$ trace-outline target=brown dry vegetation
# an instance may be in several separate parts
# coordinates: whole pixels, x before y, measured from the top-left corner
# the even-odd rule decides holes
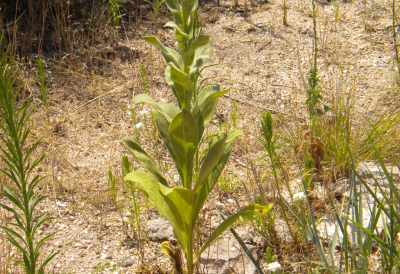
[[[152,135],[153,126],[148,106],[132,105],[131,99],[144,91],[142,65],[145,69],[148,92],[157,101],[173,102],[173,96],[164,79],[165,64],[159,51],[144,42],[140,36],[155,33],[149,7],[144,1],[123,1],[123,18],[118,28],[108,25],[110,16],[99,1],[93,1],[92,6],[84,7],[88,14],[78,16],[78,10],[68,9],[68,2],[58,1],[59,5],[46,5],[46,24],[41,24],[43,17],[38,16],[35,29],[21,33],[5,24],[13,16],[0,12],[6,39],[2,47],[11,42],[11,53],[15,53],[20,71],[19,82],[26,81],[20,98],[32,98],[36,109],[32,118],[34,125],[33,138],[44,138],[37,152],[44,151],[46,156],[37,172],[50,175],[42,184],[48,197],[38,210],[59,217],[41,231],[42,235],[58,231],[45,249],[62,248],[61,252],[47,269],[53,273],[92,273],[111,261],[117,264],[130,254],[137,255],[136,269],[128,270],[134,273],[159,273],[171,267],[168,258],[161,253],[158,242],[144,241],[144,253],[140,254],[136,244],[131,249],[125,240],[136,235],[122,220],[110,198],[108,180],[108,169],[120,175],[122,154],[127,153],[118,141],[124,138],[138,137],[141,144],[156,157],[163,166],[172,163],[160,141],[155,147]],[[218,216],[213,207],[215,203],[224,204],[224,215],[232,214],[238,206],[242,207],[254,201],[254,197],[263,192],[266,202],[274,202],[279,221],[284,218],[280,215],[276,191],[269,168],[259,160],[266,154],[256,139],[262,135],[260,120],[262,111],[269,110],[281,118],[276,120],[275,127],[293,146],[299,145],[307,126],[307,110],[305,104],[307,79],[312,63],[312,49],[313,37],[311,1],[294,0],[287,2],[287,27],[283,23],[283,1],[274,0],[266,2],[247,1],[248,11],[244,18],[244,0],[236,8],[234,1],[201,2],[199,16],[205,23],[204,31],[213,38],[213,52],[208,64],[217,63],[221,64],[207,70],[203,75],[224,86],[234,85],[230,92],[220,100],[215,123],[225,129],[226,124],[232,127],[233,99],[237,102],[239,117],[237,125],[245,134],[236,142],[219,186],[210,197],[206,210],[213,216]],[[363,130],[366,120],[391,119],[399,104],[397,81],[398,74],[393,42],[391,6],[385,0],[341,2],[339,16],[336,21],[332,3],[318,1],[316,10],[319,48],[318,64],[324,102],[333,106],[340,96],[350,94],[352,99],[353,136],[359,136],[360,161],[370,156],[368,145],[363,146]],[[276,254],[288,273],[294,272],[294,263],[303,261],[305,256],[319,260],[314,250],[307,253],[304,241],[293,245],[293,239],[287,235],[281,235],[278,242],[267,237],[259,251],[264,252],[266,246],[274,246]],[[0,233],[0,273],[23,273],[10,259],[20,255],[8,243],[4,234]],[[51,101],[48,109],[38,100],[40,88],[37,82],[37,58],[43,59],[50,83],[48,91]],[[286,173],[280,174],[282,182],[287,182],[295,193],[298,172],[291,150],[285,149],[282,159]],[[163,5],[159,15],[158,35],[165,44],[173,47],[175,43],[171,31],[160,27],[171,17]],[[329,184],[333,184],[343,176],[326,160],[323,179]],[[395,124],[385,135],[390,146],[399,149],[399,127]],[[329,212],[325,199],[315,198],[314,205],[316,212]],[[158,215],[154,209],[148,208],[141,215],[142,225]],[[13,218],[0,208],[0,223],[4,224]],[[136,130],[130,109],[135,108],[137,123],[142,122],[144,126]],[[334,123],[334,115],[327,113],[323,124]],[[283,134],[289,129],[295,133],[292,139]],[[118,195],[122,200],[125,190],[121,184]],[[102,258],[102,254],[112,254],[112,260]],[[369,10],[368,20],[365,16],[365,1]],[[149,111],[147,115],[139,115],[140,109]],[[176,171],[169,169],[170,177],[174,178]],[[6,178],[0,176],[0,182],[7,184]],[[235,200],[235,204],[227,203],[228,198]],[[306,274],[309,270],[305,268],[300,271]]]

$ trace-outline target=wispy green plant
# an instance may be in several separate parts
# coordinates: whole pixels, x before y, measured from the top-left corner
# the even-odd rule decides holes
[[[159,9],[161,6],[165,1],[166,0],[154,0],[154,4],[151,0],[144,0],[149,3],[153,9],[152,13],[155,29],[155,34],[157,37],[157,29],[158,31],[157,22],[157,18],[159,10]]]
[[[199,224],[198,217],[206,199],[214,187],[229,157],[234,140],[242,134],[240,130],[220,131],[210,137],[202,135],[212,119],[220,96],[226,93],[229,89],[221,90],[219,84],[209,85],[199,89],[195,82],[196,75],[211,53],[212,46],[209,36],[201,34],[196,37],[193,27],[194,20],[193,16],[198,6],[198,0],[166,0],[166,5],[171,12],[175,21],[166,23],[165,27],[173,28],[179,45],[180,54],[173,49],[165,46],[154,36],[144,36],[146,41],[159,48],[167,64],[165,71],[166,80],[177,100],[178,108],[172,104],[155,102],[148,94],[137,95],[133,100],[134,104],[146,103],[152,106],[154,118],[159,132],[178,172],[180,180],[177,186],[172,186],[158,168],[155,161],[144,151],[138,143],[127,139],[121,141],[145,170],[136,170],[126,175],[125,180],[137,183],[136,187],[142,191],[152,205],[156,207],[160,214],[166,217],[172,225],[175,237],[185,254],[187,274],[192,274],[202,252],[224,231],[240,221],[251,220],[267,213],[271,206],[251,205],[242,209],[221,223],[200,247],[200,242],[195,243],[194,231]],[[208,140],[206,153],[202,153],[200,147]]]
[[[126,186],[129,191],[130,196],[126,195],[125,196],[130,202],[130,204],[126,205],[125,208],[130,215],[131,219],[134,221],[135,225],[134,226],[132,222],[132,227],[136,226],[137,235],[136,235],[139,243],[139,247],[142,258],[143,261],[144,257],[144,253],[142,241],[142,231],[140,217],[143,211],[148,207],[147,203],[144,203],[139,200],[136,191],[134,182],[129,181],[125,181]],[[133,168],[132,168],[128,158],[125,154],[122,158],[123,170],[123,174],[122,172],[123,177],[132,172]]]
[[[52,252],[39,265],[40,252],[43,244],[51,238],[54,234],[50,234],[42,238],[38,238],[37,231],[45,222],[54,219],[45,215],[36,213],[35,209],[38,204],[47,197],[41,195],[42,191],[38,189],[38,184],[45,178],[38,175],[34,175],[35,168],[40,164],[44,157],[42,153],[32,161],[32,155],[40,143],[40,139],[28,145],[27,140],[30,135],[32,127],[30,119],[34,109],[29,109],[29,101],[23,101],[17,106],[17,97],[23,85],[16,86],[18,71],[13,66],[14,58],[10,59],[7,57],[8,51],[0,53],[0,128],[3,133],[0,138],[3,144],[0,148],[0,157],[4,164],[4,168],[0,170],[14,185],[7,187],[3,181],[3,189],[0,193],[8,199],[9,204],[0,203],[1,207],[14,215],[14,222],[8,223],[8,226],[0,226],[0,228],[5,232],[10,243],[15,246],[22,255],[23,261],[13,260],[18,264],[24,268],[25,272],[30,274],[43,273],[45,267],[60,251]],[[1,36],[0,45],[2,40]]]
[[[320,106],[320,103],[323,98],[321,92],[320,80],[318,76],[318,67],[317,62],[318,50],[318,46],[317,39],[318,41],[317,32],[316,20],[315,9],[315,2],[316,1],[312,0],[312,8],[314,37],[313,50],[314,52],[313,65],[310,71],[310,74],[308,78],[308,86],[306,90],[307,98],[305,104],[307,105],[310,123],[311,133],[311,143],[313,143],[313,138],[317,131],[316,123],[318,117],[330,110],[330,107],[324,104],[322,109]]]
[[[148,80],[146,70],[144,64],[141,64],[141,73],[142,83],[143,89],[145,94],[148,94]]]
[[[277,153],[277,142],[279,138],[279,135],[275,135],[273,131],[273,121],[272,117],[271,112],[264,112],[262,118],[261,122],[264,135],[263,138],[265,139],[259,138],[257,140],[263,147],[267,153],[267,157],[269,158],[269,164],[274,180],[275,186],[277,190],[279,196],[281,196],[281,189],[280,182],[278,178],[279,174],[280,167],[280,160],[279,153]],[[291,228],[284,205],[280,199],[280,205],[284,216],[285,221],[287,224],[291,235],[295,240],[295,236]],[[287,186],[288,190],[291,196],[290,188],[289,184]]]
[[[110,13],[111,15],[112,25],[115,27],[117,27],[123,15],[120,14],[120,9],[122,6],[121,1],[119,0],[109,0],[107,7],[107,9]]]
[[[293,239],[297,242],[297,234],[294,233],[292,229],[292,223],[288,220],[286,208],[297,220],[303,236],[305,240],[311,239],[316,247],[321,260],[323,264],[328,270],[332,267],[326,258],[322,243],[319,237],[319,233],[317,229],[317,223],[313,214],[309,199],[307,190],[311,180],[311,175],[308,174],[307,171],[313,167],[313,161],[310,157],[306,159],[306,175],[303,175],[296,155],[296,159],[299,169],[302,183],[300,187],[303,189],[301,193],[292,194],[290,190],[290,185],[286,185],[290,194],[290,198],[297,204],[299,210],[297,210],[288,203],[281,194],[278,176],[280,167],[280,158],[277,152],[277,142],[279,139],[279,135],[275,135],[273,131],[273,120],[270,112],[263,113],[262,122],[262,126],[265,140],[259,139],[258,140],[263,146],[269,158],[271,168],[280,200],[281,210],[290,233]]]
[[[340,5],[338,0],[332,0],[333,9],[335,18],[335,22],[337,22],[339,18],[340,12]]]
[[[46,82],[46,74],[43,68],[43,66],[44,64],[42,59],[39,59],[38,63],[39,79],[39,83],[41,90],[41,97],[40,99],[41,101],[46,107],[47,108],[50,102],[50,100],[48,97],[47,89],[49,84],[49,82]]]
[[[125,233],[125,225],[124,218],[122,212],[122,206],[123,200],[118,198],[118,188],[120,180],[121,180],[119,176],[115,176],[111,170],[110,168],[108,172],[109,174],[108,183],[110,195],[110,197],[116,208],[119,214],[122,221],[123,229]]]
[[[237,104],[236,100],[233,100],[232,104],[233,104],[231,113],[230,115],[233,127],[235,128],[237,127],[237,123],[236,123],[240,116],[240,115],[237,110]]]
[[[367,180],[361,176],[353,159],[349,163],[353,173],[352,180],[353,192],[356,200],[351,203],[353,208],[358,204],[358,210],[353,210],[353,218],[345,218],[355,224],[356,242],[353,238],[353,244],[352,249],[348,248],[349,252],[344,258],[346,269],[353,270],[362,273],[367,273],[371,251],[372,240],[376,242],[380,248],[381,258],[381,265],[379,270],[383,273],[397,273],[400,269],[400,253],[395,241],[397,234],[400,230],[400,193],[396,187],[395,178],[393,174],[393,169],[400,169],[400,164],[389,148],[390,160],[392,167],[392,171],[384,162],[377,147],[371,142],[375,155],[374,155],[379,167],[382,178],[377,178],[371,171],[370,174],[376,187],[373,190]],[[363,225],[362,204],[362,194],[363,190],[373,198],[373,208],[369,208],[371,216],[367,227]],[[382,235],[377,229],[377,224],[380,217],[382,219],[384,230]],[[345,232],[346,224],[342,225],[338,216],[336,218],[341,230]],[[374,133],[380,136],[378,130],[371,124],[372,129],[367,135]],[[384,181],[388,184],[388,188],[381,186]],[[350,256],[355,253],[354,250],[358,251],[357,256]],[[354,186],[357,182],[357,187]]]

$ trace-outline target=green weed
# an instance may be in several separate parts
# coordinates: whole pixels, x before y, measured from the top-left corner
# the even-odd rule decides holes
[[[271,206],[250,205],[224,220],[219,226],[200,247],[200,243],[195,244],[194,232],[198,221],[198,216],[207,197],[215,185],[229,157],[234,140],[243,133],[237,130],[221,131],[211,136],[203,136],[204,132],[214,115],[219,97],[226,93],[229,89],[221,90],[219,85],[215,84],[198,87],[196,83],[201,67],[211,54],[211,41],[208,35],[201,34],[196,37],[193,27],[194,17],[198,4],[197,0],[184,0],[180,3],[176,0],[166,0],[166,4],[174,18],[174,22],[167,22],[164,27],[173,28],[179,47],[180,53],[163,45],[155,36],[143,36],[147,42],[159,48],[167,64],[165,72],[166,80],[177,100],[178,108],[172,104],[160,103],[155,102],[148,94],[140,94],[133,99],[134,104],[146,103],[152,106],[156,126],[179,174],[180,181],[178,186],[171,186],[167,180],[158,168],[155,161],[144,151],[138,143],[127,139],[121,141],[146,171],[138,170],[131,172],[125,176],[125,180],[137,183],[136,187],[142,191],[152,205],[156,207],[160,214],[165,216],[172,225],[175,236],[185,255],[187,273],[192,274],[202,252],[224,231],[240,221],[251,220],[267,213]],[[163,242],[163,252],[171,258],[176,258],[176,251],[168,244]],[[209,141],[204,154],[200,149],[205,141]],[[182,267],[178,262],[175,267]]]
[[[48,107],[51,100],[48,97],[47,90],[49,83],[50,82],[46,82],[46,74],[43,69],[43,64],[44,64],[42,59],[39,59],[38,63],[39,79],[39,84],[41,88],[41,96],[40,100],[46,107],[46,108]]]
[[[40,144],[40,140],[35,140],[32,145],[27,143],[32,127],[30,119],[34,109],[28,109],[30,101],[23,101],[18,107],[16,104],[17,97],[22,86],[13,87],[17,79],[18,71],[13,67],[14,58],[10,60],[7,56],[8,50],[0,55],[0,128],[3,133],[1,140],[4,146],[0,147],[1,159],[4,163],[4,167],[0,169],[0,172],[8,178],[14,185],[11,187],[4,185],[1,194],[4,195],[12,206],[1,203],[0,204],[5,210],[13,214],[14,218],[14,222],[8,224],[8,226],[0,226],[5,233],[11,244],[15,246],[22,255],[23,261],[15,260],[15,262],[24,268],[25,272],[31,274],[44,273],[45,267],[60,251],[52,252],[45,258],[41,264],[38,264],[41,248],[54,234],[50,234],[39,239],[36,233],[41,226],[54,218],[41,214],[36,213],[35,209],[39,203],[43,201],[46,197],[41,195],[43,189],[39,189],[38,185],[45,178],[34,174],[35,168],[39,166],[44,157],[42,153],[32,161],[32,155],[36,149]],[[2,40],[3,36],[0,39],[0,45]]]

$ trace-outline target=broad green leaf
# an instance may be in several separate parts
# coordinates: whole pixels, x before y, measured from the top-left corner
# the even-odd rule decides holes
[[[201,209],[210,192],[211,192],[215,185],[222,171],[226,164],[232,149],[232,147],[234,140],[243,134],[242,131],[233,129],[229,131],[227,137],[225,137],[225,133],[221,132],[212,138],[210,145],[212,146],[219,141],[224,138],[226,138],[221,155],[220,156],[217,163],[205,181],[200,185],[195,188],[195,199],[193,205],[193,216],[192,222],[194,222],[200,212]],[[206,158],[209,156],[207,154]]]
[[[124,139],[119,142],[124,145],[131,153],[149,173],[156,177],[158,181],[162,184],[167,186],[168,185],[167,181],[164,177],[163,175],[158,168],[154,160],[142,149],[140,145],[133,141],[128,139]]]
[[[175,88],[174,93],[180,103],[181,107],[190,110],[191,99],[193,91],[192,90],[192,84],[187,74],[182,71],[178,68],[171,62],[165,71],[165,75],[167,82],[170,86]]]
[[[194,225],[191,221],[192,213],[192,205],[194,194],[193,190],[178,186],[174,187],[168,187],[159,185],[159,190],[161,194],[164,198],[169,207],[170,211],[174,214],[174,219],[171,219],[170,222],[176,222],[175,227],[179,227],[179,231],[183,236],[185,242],[183,246],[185,254],[187,250],[192,247],[192,236]]]
[[[256,204],[254,205],[250,205],[242,209],[233,215],[224,220],[212,233],[203,245],[199,253],[199,255],[216,239],[227,229],[231,227],[240,222],[248,221],[253,220],[262,216],[266,214],[271,209],[272,205],[263,206]]]
[[[195,192],[202,185],[212,171],[219,160],[223,151],[224,145],[227,138],[227,134],[224,134],[224,137],[212,145],[203,162],[199,173],[198,179],[194,188]]]
[[[153,113],[157,128],[162,138],[163,142],[167,148],[174,162],[178,172],[181,178],[183,178],[183,173],[181,165],[179,160],[175,152],[171,142],[169,130],[169,126],[170,124],[163,114],[158,111],[154,109],[153,108]],[[180,111],[176,108],[174,112],[178,113]],[[172,114],[174,113],[168,113],[168,115]],[[161,109],[163,108],[161,105]],[[176,114],[172,116],[172,117],[176,115]]]
[[[185,106],[182,105],[187,105],[191,102],[187,102],[187,98],[192,96],[192,92],[190,91],[186,88],[178,83],[172,80],[171,69],[172,71],[171,66],[168,65],[165,70],[165,78],[168,85],[171,86],[174,95],[177,100],[179,108],[181,109]]]
[[[175,32],[175,35],[177,39],[180,44],[185,44],[189,38],[187,34],[182,31],[181,28],[174,22],[172,21],[165,23],[164,28],[170,27],[168,28],[173,28]]]
[[[181,26],[183,25],[183,21],[181,11],[182,13],[182,8],[180,4],[179,5],[178,0],[165,0],[165,2],[169,10],[170,10],[174,17],[175,23],[176,23]]]
[[[142,103],[146,103],[150,105],[158,112],[164,116],[168,123],[172,121],[173,116],[178,112],[179,112],[179,109],[174,106],[170,104],[166,104],[160,103],[155,102],[153,98],[150,96],[146,94],[139,94],[133,98],[132,103],[135,104]]]
[[[193,110],[193,114],[197,122],[199,130],[199,137],[200,139],[206,127],[209,123],[213,117],[218,102],[218,98],[227,93],[232,87],[224,90],[220,90],[220,85],[212,85],[203,88],[199,93]]]
[[[182,183],[185,188],[191,188],[192,175],[193,163],[193,158],[199,141],[198,134],[198,129],[194,118],[191,113],[184,108],[173,119],[169,127],[170,137],[172,145],[182,168],[183,174]]]
[[[182,2],[181,0],[182,6],[182,14],[183,22],[186,26],[189,22],[189,17],[196,8],[197,8],[198,4],[198,0],[183,0]]]
[[[153,36],[143,36],[143,39],[147,41],[147,42],[151,44],[159,47],[166,62],[168,64],[172,62],[173,63],[178,67],[181,68],[182,66],[182,59],[180,55],[174,49],[167,47],[166,47],[159,41],[157,37]]]
[[[155,46],[159,47],[159,41],[157,37],[155,36],[143,36],[142,38],[147,42],[150,44],[154,45]]]
[[[213,85],[205,87],[199,92],[199,94],[196,101],[194,109],[199,109],[203,108],[206,104],[208,104],[216,99],[217,99],[227,93],[232,87],[232,86],[226,89],[222,90],[220,90],[220,86],[218,85]]]
[[[212,43],[211,38],[210,40],[206,45],[199,47],[195,50],[194,59],[190,69],[190,77],[192,81],[195,75],[195,74],[198,70],[209,57],[211,55],[212,47]]]
[[[191,91],[192,89],[192,85],[188,75],[184,72],[182,71],[171,62],[169,65],[171,68],[171,80],[187,89]]]
[[[159,190],[159,186],[163,187],[157,180],[154,176],[145,172],[145,171],[138,170],[127,174],[124,179],[128,181],[134,182],[140,184],[137,187],[146,197],[153,206],[157,209],[160,214],[168,219],[172,226],[174,231],[175,236],[177,240],[181,246],[185,246],[186,240],[183,234],[181,233],[179,224],[180,220],[175,220],[175,213],[172,212],[171,209]]]
[[[197,49],[199,53],[201,47],[205,47],[210,50],[210,54],[211,52],[211,48],[210,39],[208,35],[199,35],[191,44],[188,50],[184,53],[183,58],[183,63],[185,67],[190,67],[193,63],[195,56],[196,51]]]

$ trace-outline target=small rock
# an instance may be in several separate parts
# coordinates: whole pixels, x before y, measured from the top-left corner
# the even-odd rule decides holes
[[[101,255],[101,259],[103,260],[107,260],[112,259],[112,255],[110,254],[106,254],[102,253]]]
[[[132,258],[128,258],[121,263],[121,267],[128,267],[133,265],[134,263],[134,259]]]
[[[62,266],[60,264],[56,264],[56,268],[60,268]]]
[[[202,268],[204,267],[206,273],[211,274],[220,274],[243,273],[256,273],[256,268],[248,257],[244,255],[242,250],[236,239],[230,239],[229,241],[225,239],[221,242],[218,242],[211,245],[209,250],[207,250],[201,255],[200,262]],[[255,258],[257,259],[257,247],[251,245],[247,245],[247,247]],[[232,267],[234,266],[234,272]]]
[[[149,239],[152,241],[160,242],[168,240],[174,239],[173,230],[173,229],[168,220],[164,219],[154,219],[156,220],[151,220],[147,222],[147,231]]]

